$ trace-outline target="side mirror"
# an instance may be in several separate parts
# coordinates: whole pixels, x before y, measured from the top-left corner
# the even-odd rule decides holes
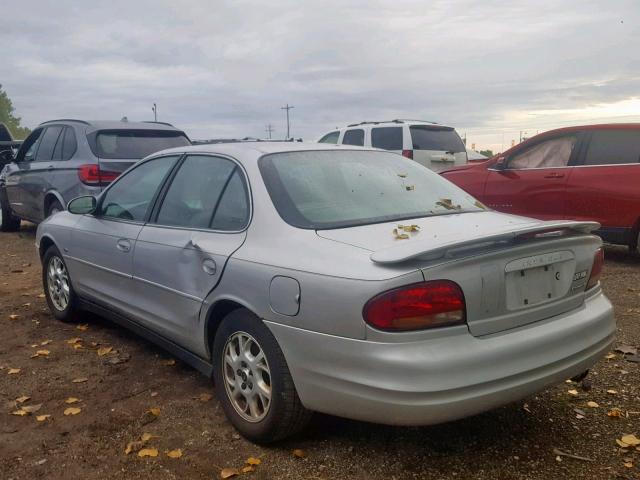
[[[499,156],[496,160],[488,169],[488,170],[493,171],[502,171],[506,169],[506,158],[503,156]]]
[[[84,214],[90,214],[95,212],[97,205],[97,199],[93,196],[82,196],[72,199],[68,204],[67,209],[70,213],[75,214],[83,215]]]

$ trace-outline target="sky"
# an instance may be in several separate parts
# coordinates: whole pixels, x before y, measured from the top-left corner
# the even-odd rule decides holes
[[[453,126],[477,149],[504,150],[520,137],[562,126],[592,123],[640,121],[640,0],[575,0],[499,1],[495,0],[293,1],[112,1],[108,2],[4,0],[2,8],[3,24],[0,33],[0,64],[0,81],[27,127],[55,118],[153,120],[152,104],[157,103],[158,120],[170,122],[186,131],[191,138],[266,137],[266,125],[272,124],[274,139],[286,136],[285,104],[291,104],[291,135],[312,141],[334,128],[356,122],[402,118],[431,120]]]

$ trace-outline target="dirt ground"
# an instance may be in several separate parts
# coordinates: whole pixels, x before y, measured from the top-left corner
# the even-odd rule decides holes
[[[625,434],[640,434],[640,367],[617,352],[597,364],[590,375],[591,389],[585,392],[579,384],[562,384],[524,401],[454,423],[424,428],[398,428],[375,425],[318,415],[301,435],[273,447],[259,447],[239,437],[228,423],[216,399],[200,395],[213,393],[209,380],[187,366],[171,360],[168,355],[151,344],[99,318],[87,315],[85,330],[56,321],[47,310],[41,287],[41,268],[34,247],[34,226],[24,225],[20,233],[0,235],[0,480],[113,478],[194,479],[219,479],[222,468],[242,468],[250,456],[262,462],[243,478],[370,479],[617,479],[640,479],[640,450],[622,450],[615,442]],[[607,247],[603,284],[616,309],[619,345],[640,346],[640,260],[628,256],[624,248]],[[154,435],[145,446],[157,449],[158,457],[139,457],[135,452],[125,455],[126,444],[140,438],[144,432]],[[22,417],[11,412],[41,404],[38,410]],[[181,458],[170,458],[165,452],[181,448]],[[558,456],[555,449],[587,459]],[[623,415],[613,418],[606,414],[617,407]],[[293,449],[303,449],[304,459],[292,455]],[[67,408],[80,408],[76,415],[64,415]],[[74,403],[64,403],[70,396],[79,399]],[[599,407],[589,407],[586,402],[596,402]],[[148,410],[159,408],[157,417]]]

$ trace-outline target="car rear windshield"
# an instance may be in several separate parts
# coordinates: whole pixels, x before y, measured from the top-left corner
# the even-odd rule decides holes
[[[111,159],[140,159],[164,149],[189,145],[190,143],[186,136],[182,132],[174,131],[134,130],[107,130],[103,131],[99,131],[96,136],[94,153],[100,158]]]
[[[457,153],[466,151],[463,143],[456,131],[452,128],[448,127],[437,127],[417,125],[411,125],[410,129],[412,140],[414,150],[429,150],[450,152]]]
[[[388,152],[339,150],[341,151],[309,151],[272,154],[262,157],[259,162],[260,171],[274,205],[283,219],[292,226],[307,229],[329,229],[445,214],[482,211],[485,207],[468,194],[440,176],[419,164],[400,155]]]

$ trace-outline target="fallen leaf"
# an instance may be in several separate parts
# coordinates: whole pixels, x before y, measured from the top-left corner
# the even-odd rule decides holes
[[[21,416],[25,416],[29,414],[28,412],[23,409],[21,409],[11,412],[12,415]]]
[[[306,457],[306,453],[304,450],[300,449],[295,449],[292,451],[292,455],[295,457],[300,458],[304,458]]]
[[[104,356],[110,353],[113,349],[112,347],[102,347],[97,350],[97,355],[100,356]]]
[[[615,351],[623,354],[627,354],[636,355],[638,352],[637,348],[632,346],[626,345],[620,345],[615,348]]]
[[[21,369],[19,368],[9,368],[8,370],[8,374],[11,375],[20,373]]]
[[[10,320],[14,320],[20,318],[20,315],[16,314],[10,314],[9,317]]]
[[[193,399],[198,400],[202,402],[207,402],[212,399],[212,395],[208,393],[202,393],[197,396],[193,397]]]
[[[38,295],[37,298],[45,298],[45,295],[46,294],[42,293]]]
[[[78,343],[76,343],[72,345],[73,348],[77,350],[77,349],[81,349],[84,348],[82,344]]]
[[[572,396],[578,396],[579,394],[577,390],[575,389],[571,389],[573,390],[568,390],[568,392],[567,393]]]
[[[617,356],[613,353],[611,353],[607,355],[606,354],[605,359],[615,359],[616,357]]]
[[[622,448],[627,448],[631,445],[626,444],[626,443],[621,441],[620,439],[616,439],[616,443]]]
[[[258,458],[253,457],[249,457],[246,462],[249,465],[259,465],[261,464],[261,460]]]
[[[15,399],[16,404],[17,403],[23,403],[31,399],[31,397],[27,396],[22,396]]]
[[[181,449],[173,449],[175,450],[167,451],[166,454],[169,458],[174,458],[174,459],[182,457],[183,454]]]
[[[240,474],[239,470],[235,468],[225,468],[221,470],[220,474],[220,478],[223,479],[234,477]]]
[[[157,457],[158,455],[158,450],[155,448],[142,448],[138,453],[138,457]]]
[[[523,406],[523,410],[524,410],[529,413],[532,413],[530,409],[528,404],[526,403],[525,402]]]
[[[597,402],[593,401],[588,401],[586,405],[590,408],[598,408],[599,406],[599,404]]]
[[[157,438],[158,437],[149,433],[143,433],[141,437],[141,441],[143,442],[147,442],[153,438]]]
[[[614,418],[618,418],[622,416],[622,413],[620,409],[618,408],[613,408],[606,414],[610,417]]]
[[[411,232],[417,232],[421,229],[418,225],[414,224],[410,225],[399,225],[397,226],[398,230],[401,230],[408,233]]]
[[[159,363],[164,366],[172,366],[176,364],[176,361],[173,359],[165,359],[167,360],[163,360]]]
[[[83,383],[88,381],[88,378],[84,377],[80,377],[72,380],[72,383]]]
[[[76,403],[80,401],[78,398],[74,397],[68,397],[65,401],[66,404],[72,404]]]
[[[36,353],[40,356],[47,356],[51,353],[49,352],[51,351],[44,349],[40,350],[36,350],[38,351]]]
[[[125,449],[125,454],[129,454],[135,451],[136,452],[143,448],[145,444],[144,442],[140,441],[134,441],[128,443]]]
[[[88,324],[80,324],[76,326],[76,329],[81,330],[79,331],[84,331],[88,330],[89,326]]]
[[[48,339],[43,341],[40,344],[41,346],[45,346],[51,343],[52,343],[53,340]]]
[[[43,414],[45,415],[40,415],[36,416],[36,420],[39,422],[43,422],[49,419],[52,416],[49,414]]]
[[[23,406],[20,408],[28,413],[34,413],[39,410],[42,406],[42,404],[37,404],[33,405]]]
[[[622,464],[627,468],[631,468],[633,467],[633,463],[631,462],[626,462]]]
[[[148,412],[157,417],[158,416],[160,415],[161,409],[158,407],[153,407],[148,410]]]
[[[255,469],[253,466],[249,465],[244,467],[241,470],[242,473],[250,473],[255,471]]]
[[[618,393],[617,390],[613,389],[609,389],[605,392],[608,394],[612,395],[616,395]]]
[[[81,412],[81,408],[75,407],[70,407],[64,410],[64,414],[65,416],[76,415],[80,413]]]
[[[635,435],[631,434],[630,435],[626,435],[621,438],[621,441],[630,446],[631,446],[635,447],[640,445],[640,439],[635,436]]]
[[[404,233],[399,233],[398,229],[396,227],[393,231],[394,237],[397,239],[409,239],[409,235]]]
[[[73,345],[81,341],[82,339],[79,337],[75,337],[64,341],[68,344]]]

